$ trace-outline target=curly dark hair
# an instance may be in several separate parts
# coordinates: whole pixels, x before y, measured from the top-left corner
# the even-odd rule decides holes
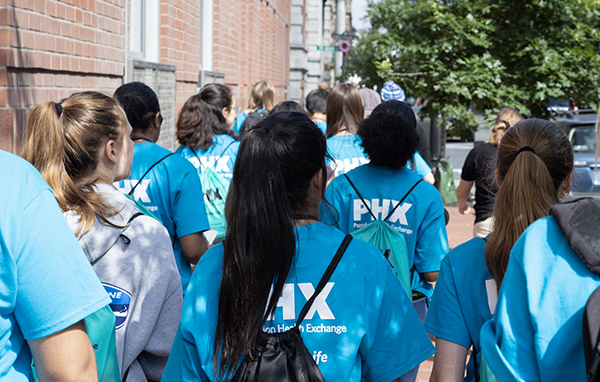
[[[413,157],[419,145],[419,140],[416,128],[416,118],[412,109],[408,103],[393,100],[382,103],[375,108],[369,118],[365,119],[360,125],[357,133],[362,140],[361,144],[371,164],[397,169],[405,167],[406,163]]]

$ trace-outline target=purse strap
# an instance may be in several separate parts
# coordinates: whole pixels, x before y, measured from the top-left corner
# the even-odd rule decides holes
[[[299,326],[308,312],[314,301],[326,285],[341,259],[352,239],[352,235],[347,234],[344,238],[334,257],[319,282],[315,291],[311,297],[306,303],[302,309],[298,318],[296,325],[296,327],[300,327]]]
[[[171,153],[163,157],[152,165],[142,176],[128,194],[129,196],[133,196],[134,191],[141,182],[144,177],[157,165],[167,158],[175,154],[176,153]]]

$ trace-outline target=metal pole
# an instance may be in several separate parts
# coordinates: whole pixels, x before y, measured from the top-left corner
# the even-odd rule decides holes
[[[343,34],[346,30],[346,0],[337,0],[336,7],[336,33]],[[338,77],[342,76],[342,69],[344,56],[343,52],[339,51],[335,53],[335,76]]]

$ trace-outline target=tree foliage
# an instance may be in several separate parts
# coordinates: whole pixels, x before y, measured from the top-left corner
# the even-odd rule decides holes
[[[477,128],[472,108],[485,112],[488,117],[495,116],[499,106],[517,107],[525,116],[548,117],[546,106],[550,98],[569,99],[580,105],[597,104],[600,69],[600,0],[382,0],[370,5],[368,13],[372,29],[364,33],[352,51],[352,58],[348,66],[348,73],[360,76],[368,86],[380,85],[392,78],[413,96],[427,97],[428,103],[422,110],[423,115],[436,116],[440,114],[450,117],[455,128]]]

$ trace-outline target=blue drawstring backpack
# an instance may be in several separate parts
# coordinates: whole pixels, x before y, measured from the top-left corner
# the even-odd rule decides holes
[[[367,209],[375,221],[351,233],[353,237],[364,241],[380,249],[392,267],[401,284],[410,300],[412,300],[412,295],[411,280],[408,249],[403,234],[395,230],[387,221],[387,220],[404,201],[407,197],[422,180],[417,181],[412,187],[389,213],[383,220],[378,220],[373,213],[366,202],[348,176],[344,175]]]
[[[192,147],[192,151],[200,163],[201,168],[200,179],[204,196],[205,206],[209,223],[211,230],[218,231],[213,243],[218,243],[224,240],[227,229],[227,225],[225,217],[225,203],[229,187],[229,181],[225,179],[211,168],[203,165],[195,150]],[[219,160],[233,142],[231,142],[223,151],[220,155],[216,157],[215,163],[218,163]]]

